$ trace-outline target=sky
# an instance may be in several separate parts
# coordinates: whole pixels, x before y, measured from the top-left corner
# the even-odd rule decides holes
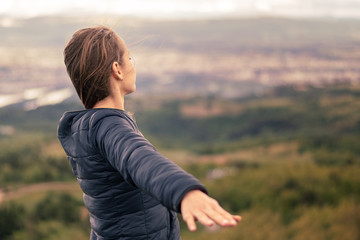
[[[159,18],[193,18],[233,16],[242,17],[255,16],[262,15],[296,17],[309,17],[360,18],[360,0],[0,0],[0,16],[20,18],[25,18],[50,15],[74,14],[78,15],[95,14],[111,14],[129,16]]]

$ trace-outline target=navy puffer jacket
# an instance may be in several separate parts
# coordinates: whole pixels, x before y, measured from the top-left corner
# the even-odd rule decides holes
[[[90,215],[91,233],[90,240],[146,240],[150,239],[159,240],[169,239],[174,240],[181,239],[179,225],[176,212],[180,212],[180,203],[183,197],[189,190],[198,189],[207,192],[199,181],[158,153],[155,149],[142,135],[134,122],[124,111],[115,109],[92,109],[65,113],[60,121],[58,129],[58,137],[68,157],[73,171],[84,193],[83,198]]]

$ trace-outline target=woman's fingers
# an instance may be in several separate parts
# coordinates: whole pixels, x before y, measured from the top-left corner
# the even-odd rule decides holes
[[[184,221],[186,222],[189,230],[192,231],[196,231],[197,228],[195,220],[199,221],[202,225],[209,227],[213,226],[216,222],[219,226],[227,227],[236,226],[237,222],[241,221],[241,216],[235,215],[231,215],[231,220],[222,216],[222,215],[214,211],[213,211],[205,214],[206,213],[199,212],[190,214],[186,217],[183,216]]]
[[[238,222],[242,220],[242,217],[238,215],[234,215],[232,216],[235,221]]]
[[[236,215],[232,215],[221,207],[216,200],[212,199],[202,192],[197,190],[193,190],[186,194],[182,201],[181,210],[182,208],[182,216],[188,227],[190,231],[196,231],[196,220],[202,224],[206,226],[213,226],[215,223],[223,227],[231,227],[236,226],[239,221],[241,220],[241,216]]]
[[[232,215],[224,209],[218,204],[216,204],[215,207],[216,211],[226,220],[223,220],[224,222],[222,226],[235,226],[241,219],[241,217],[236,215]]]
[[[182,213],[183,220],[185,221],[187,225],[189,230],[192,231],[196,231],[197,227],[196,228],[195,218],[191,213],[185,212],[186,213]]]
[[[187,224],[189,230],[191,231],[195,231],[196,229],[196,225],[195,220],[199,221],[202,225],[210,227],[214,225],[215,223],[214,221],[210,219],[207,215],[201,212],[195,212],[197,213],[188,214],[187,216],[183,217],[184,220]]]
[[[190,231],[196,231],[197,228],[196,225],[194,218],[190,218],[192,219],[188,219],[188,221],[186,221],[188,228]]]
[[[209,227],[213,226],[216,223],[211,219],[213,218],[208,218],[210,217],[205,214],[206,213],[201,212],[197,212],[195,216],[196,219],[202,224]]]
[[[230,214],[224,210],[222,209],[219,211],[211,211],[207,213],[209,217],[216,221],[217,224],[221,226],[227,227],[228,226],[235,226],[237,223],[236,219]]]
[[[221,226],[228,226],[228,225],[230,222],[230,220],[226,218],[219,213],[213,210],[208,210],[204,212],[206,213],[204,214],[206,214],[208,218],[212,219],[215,223]]]
[[[200,212],[195,213],[197,214],[189,215],[188,217],[184,218],[184,220],[187,224],[189,230],[192,231],[196,231],[196,228],[197,229],[195,220],[199,221],[202,225],[209,227],[213,226],[215,223],[221,226],[225,227],[236,226],[237,222],[241,220],[241,216],[235,216],[237,215],[232,216],[231,220],[225,218],[220,214],[214,211],[212,212],[208,212],[207,214]]]

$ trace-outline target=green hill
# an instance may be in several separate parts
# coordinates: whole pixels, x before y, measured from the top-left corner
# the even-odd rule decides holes
[[[213,96],[183,99],[168,99],[160,98],[142,99],[128,98],[127,109],[132,112],[140,128],[162,153],[202,180],[209,191],[227,210],[243,215],[243,220],[238,227],[223,230],[201,228],[195,233],[189,233],[182,222],[182,239],[210,240],[225,239],[281,239],[290,240],[313,239],[338,239],[355,240],[359,238],[360,206],[360,107],[359,103],[360,87],[344,84],[321,87],[305,86],[284,86],[276,88],[263,95],[236,99],[224,99]],[[78,103],[64,103],[59,105],[43,107],[30,111],[11,108],[0,109],[0,124],[15,127],[15,135],[0,135],[0,181],[4,202],[0,203],[0,239],[24,239],[68,239],[69,235],[88,240],[89,229],[88,216],[81,201],[81,192],[74,189],[72,173],[55,135],[57,122],[63,111],[82,108]],[[46,193],[53,181],[55,193]],[[44,190],[35,183],[48,182]],[[62,181],[65,185],[61,189],[56,181]],[[70,215],[57,210],[67,208]]]

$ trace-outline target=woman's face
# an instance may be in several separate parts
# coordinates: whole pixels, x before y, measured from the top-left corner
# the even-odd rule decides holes
[[[128,50],[124,41],[119,37],[118,36],[120,46],[124,51],[124,53],[122,57],[122,63],[120,66],[121,69],[124,74],[124,78],[122,82],[122,90],[125,95],[129,94],[135,91],[136,89],[136,83],[135,85],[136,79],[136,71],[132,61],[131,56]]]

